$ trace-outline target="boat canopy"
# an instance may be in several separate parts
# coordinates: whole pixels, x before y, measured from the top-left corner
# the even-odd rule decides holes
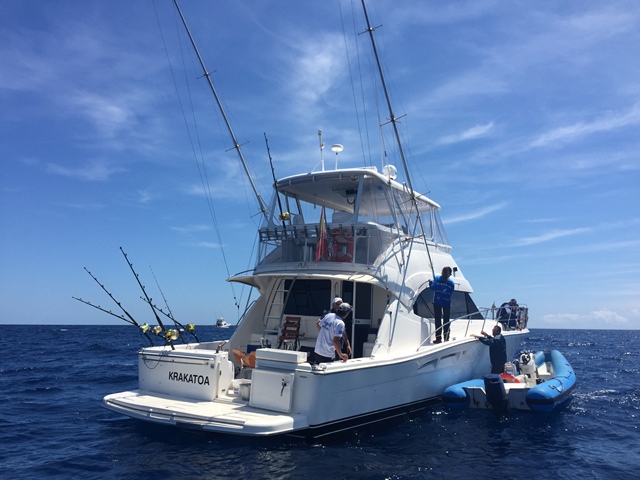
[[[308,225],[319,224],[324,206],[324,223],[331,224],[353,225],[360,224],[371,224],[385,227],[398,233],[412,236],[421,234],[417,228],[417,212],[419,211],[422,221],[425,237],[439,245],[449,245],[438,214],[440,207],[437,203],[425,196],[414,192],[415,203],[408,187],[377,171],[375,167],[364,168],[344,169],[309,173],[287,177],[278,181],[275,186],[275,194],[270,204],[272,214],[265,222],[262,228],[272,228],[289,222],[293,225]]]

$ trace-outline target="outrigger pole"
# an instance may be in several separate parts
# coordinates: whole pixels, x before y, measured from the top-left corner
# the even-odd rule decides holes
[[[241,148],[232,129],[212,81],[210,77],[210,73],[207,69],[200,54],[196,44],[179,6],[177,0],[174,0],[174,4],[179,14],[188,36],[196,54],[203,71],[217,104],[225,123],[233,142],[234,148],[237,152],[241,163],[245,171],[258,202],[260,210],[264,217],[268,220],[268,211],[265,203],[258,191],[254,183],[243,154]]]
[[[433,277],[435,278],[435,274],[426,236],[423,225],[419,207],[416,198],[409,173],[408,168],[397,125],[399,118],[395,117],[386,84],[373,33],[375,29],[371,27],[365,3],[365,0],[361,0],[362,5],[367,26],[367,31],[369,34],[383,89],[390,116],[389,120],[393,126],[394,132],[403,166],[407,182],[410,192],[411,199],[416,209],[417,218],[425,243],[427,253]]]

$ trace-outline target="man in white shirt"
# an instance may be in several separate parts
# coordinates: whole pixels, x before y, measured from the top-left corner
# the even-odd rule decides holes
[[[314,359],[316,364],[330,362],[334,361],[336,352],[343,362],[347,361],[348,355],[341,352],[340,340],[345,332],[345,325],[344,320],[351,311],[351,306],[347,303],[341,303],[338,307],[336,313],[327,313],[317,324],[319,331],[314,350]],[[346,338],[348,350],[350,350],[350,344]]]

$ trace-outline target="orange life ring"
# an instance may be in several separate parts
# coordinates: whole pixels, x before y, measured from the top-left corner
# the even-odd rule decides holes
[[[520,383],[520,382],[514,375],[505,373],[501,373],[500,376],[505,383]]]
[[[340,229],[332,233],[332,246],[331,261],[336,262],[352,262],[354,249],[354,240],[353,236],[346,234]]]

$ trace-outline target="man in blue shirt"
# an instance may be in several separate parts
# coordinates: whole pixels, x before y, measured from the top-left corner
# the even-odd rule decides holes
[[[444,340],[448,342],[449,338],[450,324],[451,296],[455,288],[454,282],[449,278],[452,273],[452,268],[447,266],[442,269],[442,274],[435,277],[434,281],[429,280],[430,289],[434,290],[434,299],[433,299],[436,336],[434,343],[442,343],[442,333],[444,333]]]

